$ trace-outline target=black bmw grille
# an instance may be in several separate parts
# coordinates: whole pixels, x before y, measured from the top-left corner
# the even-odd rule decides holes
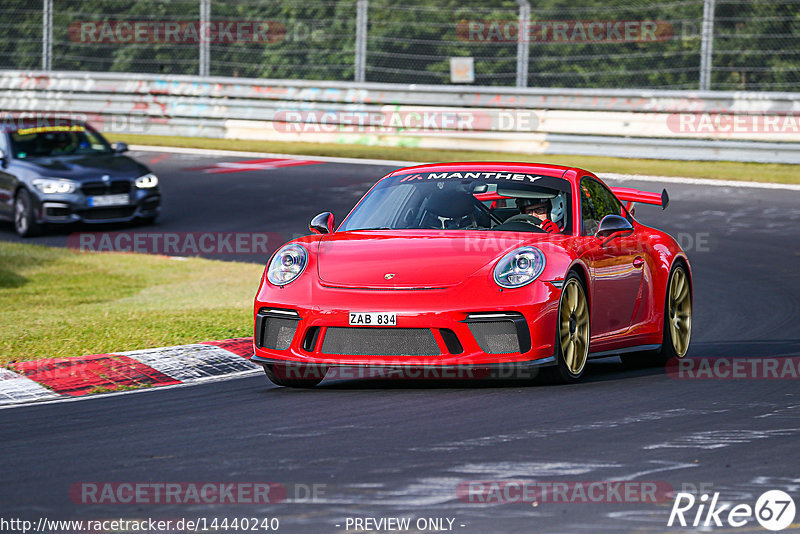
[[[441,353],[430,329],[419,328],[337,327],[328,327],[320,351],[325,354],[350,355],[420,356],[428,356],[437,355]]]
[[[112,194],[120,194],[129,193],[131,188],[131,182],[126,180],[117,180],[106,183],[101,181],[91,182],[86,182],[82,184],[81,189],[84,194],[88,196],[92,196]]]

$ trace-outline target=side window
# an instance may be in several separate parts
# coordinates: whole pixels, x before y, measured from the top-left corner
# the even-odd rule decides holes
[[[584,235],[591,235],[595,233],[600,222],[606,215],[623,215],[623,210],[621,205],[613,194],[599,182],[590,178],[585,178],[581,180],[581,194]]]
[[[596,231],[599,224],[599,220],[596,215],[592,202],[592,198],[591,192],[587,186],[588,180],[582,180],[580,185],[581,195],[581,210],[583,234],[586,235],[593,235]]]

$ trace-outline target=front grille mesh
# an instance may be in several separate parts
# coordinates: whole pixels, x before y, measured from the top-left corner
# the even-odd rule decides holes
[[[131,181],[116,180],[109,183],[103,182],[86,182],[82,185],[81,189],[84,194],[88,196],[112,194],[118,194],[129,193],[131,188]]]
[[[322,343],[321,352],[325,354],[348,355],[422,356],[438,355],[441,353],[430,329],[418,328],[383,328],[373,327],[369,328],[351,327],[329,327]]]
[[[130,218],[134,213],[137,207],[115,207],[93,208],[80,211],[80,215],[87,220],[100,220],[109,219]]]
[[[480,322],[468,323],[469,328],[481,349],[486,353],[495,354],[515,353],[520,352],[519,339],[517,333],[516,327],[512,321],[492,321],[490,322]]]
[[[287,319],[271,317],[264,318],[262,343],[262,347],[275,350],[284,350],[288,349],[294,336],[298,321],[295,319]]]

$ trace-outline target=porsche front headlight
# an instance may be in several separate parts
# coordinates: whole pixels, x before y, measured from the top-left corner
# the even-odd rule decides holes
[[[305,248],[298,244],[290,244],[281,248],[273,257],[268,267],[267,274],[268,281],[273,284],[279,286],[283,286],[295,280],[304,270],[308,261],[308,254]]]
[[[494,281],[500,286],[504,288],[516,288],[521,287],[535,280],[544,271],[545,265],[545,256],[538,248],[530,246],[519,248],[507,254],[499,260],[494,269]]]

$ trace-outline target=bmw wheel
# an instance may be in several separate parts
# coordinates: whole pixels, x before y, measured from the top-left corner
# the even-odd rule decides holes
[[[29,192],[25,189],[20,189],[15,199],[14,208],[14,226],[17,233],[22,237],[32,237],[40,234],[42,229],[42,225],[36,222],[33,207],[33,202]]]

